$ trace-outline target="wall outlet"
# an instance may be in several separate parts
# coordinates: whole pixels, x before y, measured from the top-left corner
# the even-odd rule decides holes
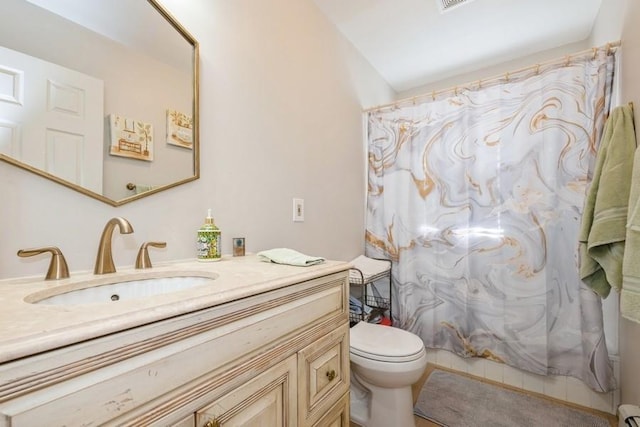
[[[297,198],[293,198],[293,221],[296,222],[304,222],[304,199]]]

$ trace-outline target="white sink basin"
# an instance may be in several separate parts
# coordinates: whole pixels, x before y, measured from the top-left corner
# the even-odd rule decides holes
[[[153,277],[137,279],[120,279],[115,283],[99,284],[81,289],[71,290],[51,296],[40,298],[36,295],[29,296],[26,300],[35,304],[58,305],[69,305],[103,303],[111,303],[165,294],[190,289],[196,287],[214,284],[214,277],[194,276],[177,276],[175,277]]]

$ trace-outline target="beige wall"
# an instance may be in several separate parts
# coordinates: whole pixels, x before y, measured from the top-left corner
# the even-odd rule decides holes
[[[164,0],[166,6],[200,42],[201,64],[201,179],[117,208],[111,207],[0,161],[0,278],[46,273],[48,257],[17,258],[17,249],[53,245],[61,247],[72,271],[92,269],[101,231],[108,218],[122,215],[132,222],[135,234],[114,236],[114,257],[117,266],[133,265],[139,244],[149,240],[167,240],[168,248],[151,251],[153,261],[194,258],[194,235],[210,206],[223,234],[223,252],[231,253],[231,237],[246,237],[248,252],[275,247],[290,247],[311,254],[347,260],[363,252],[364,195],[365,191],[362,107],[391,101],[394,92],[344,40],[310,0],[272,0],[268,2],[209,0]],[[292,223],[292,201],[294,197],[305,198],[305,223]]]
[[[603,1],[589,38],[589,44],[592,46],[598,46],[610,42],[616,41],[621,39],[625,18],[625,13],[629,0],[603,0]]]
[[[477,70],[453,76],[447,79],[435,82],[398,93],[397,99],[403,99],[430,93],[434,91],[444,90],[468,83],[475,83],[480,79],[484,79],[501,76],[505,73],[531,66],[535,64],[553,60],[577,52],[590,48],[592,45],[586,40],[574,43],[543,51],[510,61],[488,67],[482,67]]]

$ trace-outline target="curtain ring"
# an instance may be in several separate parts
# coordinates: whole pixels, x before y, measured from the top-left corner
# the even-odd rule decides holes
[[[436,93],[435,91],[436,90],[432,91],[432,101],[435,101],[436,99]]]
[[[592,61],[593,60],[595,60],[597,55],[598,49],[599,48],[595,47],[593,49],[592,47],[593,53]]]
[[[535,73],[537,75],[539,75],[540,71],[540,64],[536,64]]]
[[[482,87],[482,81],[480,78],[478,81],[478,89],[481,89]]]
[[[570,55],[568,55],[566,56],[565,67],[566,67],[570,66],[570,62],[571,58]]]
[[[508,83],[509,81],[510,76],[509,72],[506,72],[505,75],[505,79]]]
[[[612,44],[608,43],[606,45],[606,53],[608,55],[606,56],[611,55],[611,45]]]
[[[457,96],[458,96],[458,89],[457,85],[454,89],[454,95]]]

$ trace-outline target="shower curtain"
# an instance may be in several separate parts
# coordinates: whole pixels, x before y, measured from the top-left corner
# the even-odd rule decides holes
[[[419,335],[427,347],[450,350],[463,357],[483,357],[538,374],[568,375],[579,378],[596,391],[609,391],[616,386],[604,339],[601,300],[580,281],[578,274],[578,231],[586,190],[609,105],[615,56],[607,49],[596,49],[590,54],[532,68],[516,74],[442,96],[368,113],[368,183],[366,233],[366,255],[374,257],[387,257],[393,261],[393,309],[395,325]]]

